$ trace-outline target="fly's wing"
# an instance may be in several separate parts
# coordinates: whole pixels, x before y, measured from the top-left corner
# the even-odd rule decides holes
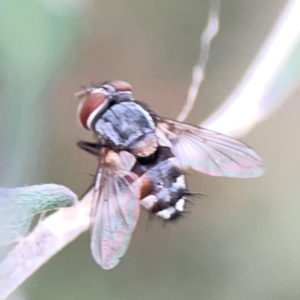
[[[239,141],[219,133],[211,131],[207,129],[167,119],[159,119],[157,123],[158,133],[158,137],[165,146],[168,140],[172,146],[172,152],[177,157],[184,168],[191,167],[196,170],[214,176],[222,176],[238,178],[246,178],[257,177],[263,174],[264,170],[262,161],[258,154],[250,147]],[[166,138],[159,138],[163,136]]]
[[[112,161],[109,163],[103,163],[103,158],[101,157],[100,167],[96,179],[94,191],[94,198],[92,206],[91,246],[91,251],[94,258],[99,265],[104,269],[110,269],[114,267],[118,264],[120,259],[125,253],[128,247],[133,232],[137,223],[139,215],[139,194],[132,186],[132,182],[135,181],[137,176],[128,170],[122,169],[123,163],[116,163]]]

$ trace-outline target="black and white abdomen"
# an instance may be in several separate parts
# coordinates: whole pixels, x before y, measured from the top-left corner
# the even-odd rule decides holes
[[[185,175],[181,174],[173,180],[169,189],[170,193],[166,193],[164,188],[163,191],[159,191],[156,195],[159,200],[157,207],[155,207],[153,212],[156,212],[156,215],[166,220],[173,220],[180,216],[183,213],[185,205],[185,194],[187,190],[185,180]]]
[[[155,135],[155,125],[153,120],[149,113],[138,104],[132,101],[128,101],[117,103],[109,107],[100,117],[96,122],[93,129],[101,136],[110,141],[115,145],[123,147],[135,155],[143,157],[150,155],[157,150],[157,139]]]
[[[174,157],[170,157],[165,160],[158,162],[142,175],[143,185],[145,190],[140,200],[141,204],[148,210],[160,217],[166,220],[173,220],[180,216],[184,210],[185,204],[185,196],[188,192],[185,181],[185,177],[177,159]]]

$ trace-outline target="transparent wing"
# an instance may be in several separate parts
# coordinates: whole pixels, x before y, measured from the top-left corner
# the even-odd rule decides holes
[[[172,143],[172,153],[180,160],[182,167],[191,167],[196,170],[214,176],[222,176],[240,178],[244,178],[257,177],[263,174],[264,170],[262,160],[256,152],[249,146],[237,140],[219,133],[211,131],[207,129],[167,119],[162,119],[157,122],[159,132],[158,136],[164,136]],[[162,140],[162,144],[166,144],[166,140]]]
[[[121,164],[116,165],[113,161],[108,164],[100,164],[99,172],[96,176],[93,205],[92,206],[91,246],[91,251],[94,258],[99,265],[104,269],[110,269],[114,267],[118,264],[121,257],[125,254],[131,239],[131,237],[137,223],[139,215],[139,205],[138,194],[132,186],[132,182],[136,179],[136,175],[125,169],[120,169]]]

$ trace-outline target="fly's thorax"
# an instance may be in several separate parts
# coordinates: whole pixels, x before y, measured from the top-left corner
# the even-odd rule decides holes
[[[156,151],[157,147],[157,139],[154,131],[155,129],[155,125],[154,121],[148,112],[138,104],[132,101],[127,101],[118,103],[111,106],[99,117],[94,126],[94,131],[98,133],[99,137],[110,142],[111,144],[127,150],[136,156],[144,157],[149,155]]]

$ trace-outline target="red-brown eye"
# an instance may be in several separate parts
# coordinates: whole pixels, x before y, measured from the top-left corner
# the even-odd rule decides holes
[[[113,87],[114,87],[117,92],[132,92],[132,86],[128,83],[124,81],[113,81],[108,84],[112,86]]]
[[[106,96],[104,94],[100,93],[93,93],[95,94],[90,94],[79,104],[78,109],[78,118],[81,125],[85,128],[89,130],[91,130],[91,128],[89,128],[88,120],[92,113],[106,100]]]

